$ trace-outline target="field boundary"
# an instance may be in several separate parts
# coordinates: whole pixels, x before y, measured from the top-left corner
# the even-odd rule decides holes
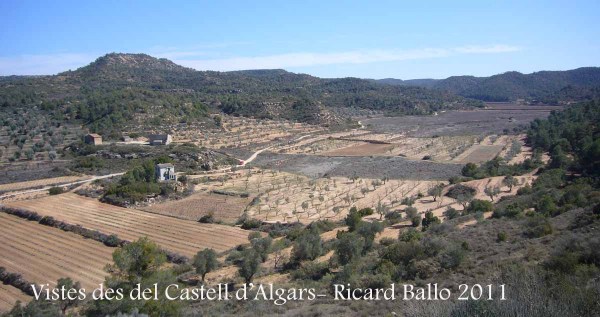
[[[0,282],[4,283],[4,284],[12,286],[20,290],[24,293],[30,296],[35,296],[31,285],[35,283],[32,283],[24,279],[21,274],[9,272],[6,268],[0,266]]]

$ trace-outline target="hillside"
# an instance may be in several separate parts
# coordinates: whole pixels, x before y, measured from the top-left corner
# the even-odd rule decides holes
[[[439,89],[466,97],[486,101],[514,101],[518,99],[523,99],[533,102],[537,101],[546,103],[555,104],[593,99],[600,96],[600,67],[586,67],[565,71],[542,71],[529,74],[524,74],[517,72],[508,72],[488,77],[460,76],[454,76],[441,80],[432,80],[428,79],[416,80],[383,79],[375,81],[382,84],[409,86],[416,86]]]
[[[422,88],[379,85],[370,81],[356,78],[326,79],[279,70],[261,70],[228,72],[198,71],[180,66],[166,59],[159,59],[143,54],[121,54],[111,53],[99,58],[87,66],[53,76],[10,76],[0,78],[0,103],[3,111],[13,112],[22,109],[50,114],[58,122],[81,123],[93,131],[105,133],[117,132],[127,125],[140,124],[161,125],[205,118],[209,112],[221,111],[228,114],[276,119],[280,118],[322,124],[338,124],[344,120],[334,113],[332,109],[349,107],[376,110],[392,114],[425,114],[441,109],[481,106],[477,101],[469,100],[449,93]]]

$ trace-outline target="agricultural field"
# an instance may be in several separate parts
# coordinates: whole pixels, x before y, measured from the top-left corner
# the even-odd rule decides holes
[[[307,155],[286,155],[270,153],[263,153],[250,165],[267,169],[272,169],[314,177],[332,176],[349,178],[355,176],[365,178],[380,179],[386,177],[392,179],[446,180],[453,176],[459,176],[462,165],[453,163],[442,163],[423,160],[414,160],[396,156],[352,156],[354,157]]]
[[[238,148],[248,148],[255,149],[257,145],[280,140],[295,136],[301,134],[306,134],[318,132],[324,130],[324,128],[303,123],[299,123],[283,120],[274,120],[247,118],[222,115],[220,121],[220,128],[216,129],[206,129],[202,127],[186,126],[173,129],[174,139],[175,142],[192,142],[200,146],[215,149]]]
[[[154,213],[195,221],[199,220],[204,216],[212,215],[215,220],[227,223],[234,223],[238,220],[246,206],[250,203],[252,199],[213,193],[200,193],[195,193],[188,197],[179,200],[169,201],[163,203],[159,203],[146,207],[142,208],[142,210]]]
[[[0,129],[0,163],[10,162],[54,160],[61,157],[57,150],[74,141],[80,140],[84,133],[83,129],[80,126],[67,124],[58,124],[50,120],[45,116],[34,110],[23,111],[22,113],[13,113],[7,114]]]
[[[238,228],[214,224],[202,224],[191,221],[119,207],[102,203],[92,198],[84,197],[71,193],[24,201],[8,202],[7,206],[34,211],[43,216],[51,216],[58,220],[78,225],[107,234],[116,234],[119,238],[131,241],[146,236],[160,245],[164,249],[186,256],[191,257],[204,248],[212,248],[218,252],[227,250],[247,241],[248,232]]]
[[[59,278],[68,277],[80,282],[84,288],[93,288],[104,281],[106,274],[103,267],[111,262],[113,249],[93,240],[86,239],[76,234],[63,231],[59,229],[41,225],[37,223],[4,213],[0,213],[0,225],[4,228],[11,228],[10,232],[5,230],[0,233],[0,237],[3,242],[0,246],[0,253],[4,255],[0,260],[0,266],[5,267],[7,271],[21,274],[25,280],[36,283],[54,285]]]
[[[14,305],[17,301],[19,301],[24,304],[30,301],[31,297],[25,294],[20,290],[12,286],[0,283],[0,313],[9,311]]]
[[[26,189],[37,188],[47,186],[57,185],[67,183],[84,180],[90,178],[89,176],[61,176],[63,177],[48,178],[29,181],[12,183],[4,184],[0,184],[0,192],[5,192],[21,190]]]
[[[563,107],[555,106],[533,106],[502,103],[487,103],[486,108],[468,111],[445,111],[433,116],[417,116],[383,117],[362,120],[368,129],[381,133],[403,133],[409,136],[418,137],[473,135],[499,134],[506,130],[511,131],[516,128],[526,126],[534,119],[547,117],[552,110],[559,110]]]

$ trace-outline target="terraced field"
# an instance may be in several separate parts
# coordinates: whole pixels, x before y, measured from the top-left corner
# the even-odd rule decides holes
[[[0,233],[0,254],[4,255],[0,259],[0,266],[5,267],[9,272],[20,273],[29,282],[55,284],[59,278],[68,277],[80,282],[85,289],[94,288],[103,281],[106,274],[103,267],[111,262],[113,249],[93,240],[87,239],[75,234],[62,231],[58,229],[46,226],[11,215],[0,213],[0,228],[11,228],[10,232],[4,229]]]
[[[227,250],[247,241],[248,231],[237,228],[223,225],[211,224],[201,224],[196,222],[119,207],[102,203],[94,199],[70,193],[25,201],[8,202],[8,206],[30,210],[46,216],[50,216],[68,223],[81,225],[86,228],[96,230],[108,234],[115,234],[123,239],[132,241],[145,236],[159,244],[163,248],[186,256],[191,257],[204,248],[211,248],[219,252]]]
[[[18,289],[9,285],[5,285],[0,282],[0,313],[6,312],[10,310],[14,305],[17,301],[21,301],[22,303],[26,303],[30,301],[31,297],[23,293]]]
[[[5,184],[0,184],[0,192],[13,191],[26,189],[46,186],[53,185],[61,184],[83,180],[89,178],[88,176],[63,176],[59,177],[43,179],[13,183]]]
[[[203,216],[212,214],[215,219],[229,223],[235,223],[240,216],[247,205],[251,202],[252,198],[244,198],[225,195],[201,193],[196,193],[187,198],[156,204],[142,209],[154,213],[172,216],[183,219],[197,221]]]

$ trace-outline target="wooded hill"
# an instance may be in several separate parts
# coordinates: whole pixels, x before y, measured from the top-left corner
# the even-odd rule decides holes
[[[442,109],[454,109],[481,106],[480,102],[468,99],[446,92],[431,90],[419,87],[404,87],[380,85],[368,80],[354,78],[326,79],[279,70],[261,70],[228,72],[198,71],[178,65],[166,59],[159,59],[143,54],[120,54],[112,53],[99,58],[88,66],[51,76],[16,76],[0,77],[0,109],[4,112],[14,112],[15,108],[37,109],[50,114],[59,121],[80,121],[93,131],[102,132],[117,131],[125,124],[139,119],[158,125],[162,123],[174,123],[202,118],[212,111],[220,111],[229,114],[270,118],[280,118],[322,124],[336,124],[344,120],[330,110],[337,108],[355,108],[376,110],[391,114],[425,114]]]
[[[542,71],[529,74],[524,74],[517,72],[508,72],[488,77],[460,76],[453,76],[443,80],[427,79],[404,80],[389,78],[374,81],[381,84],[401,86],[416,86],[436,89],[457,94],[464,97],[487,101],[514,101],[518,99],[524,99],[531,102],[540,102],[550,104],[557,104],[576,101],[591,100],[600,97],[600,67],[587,67],[564,71]]]

